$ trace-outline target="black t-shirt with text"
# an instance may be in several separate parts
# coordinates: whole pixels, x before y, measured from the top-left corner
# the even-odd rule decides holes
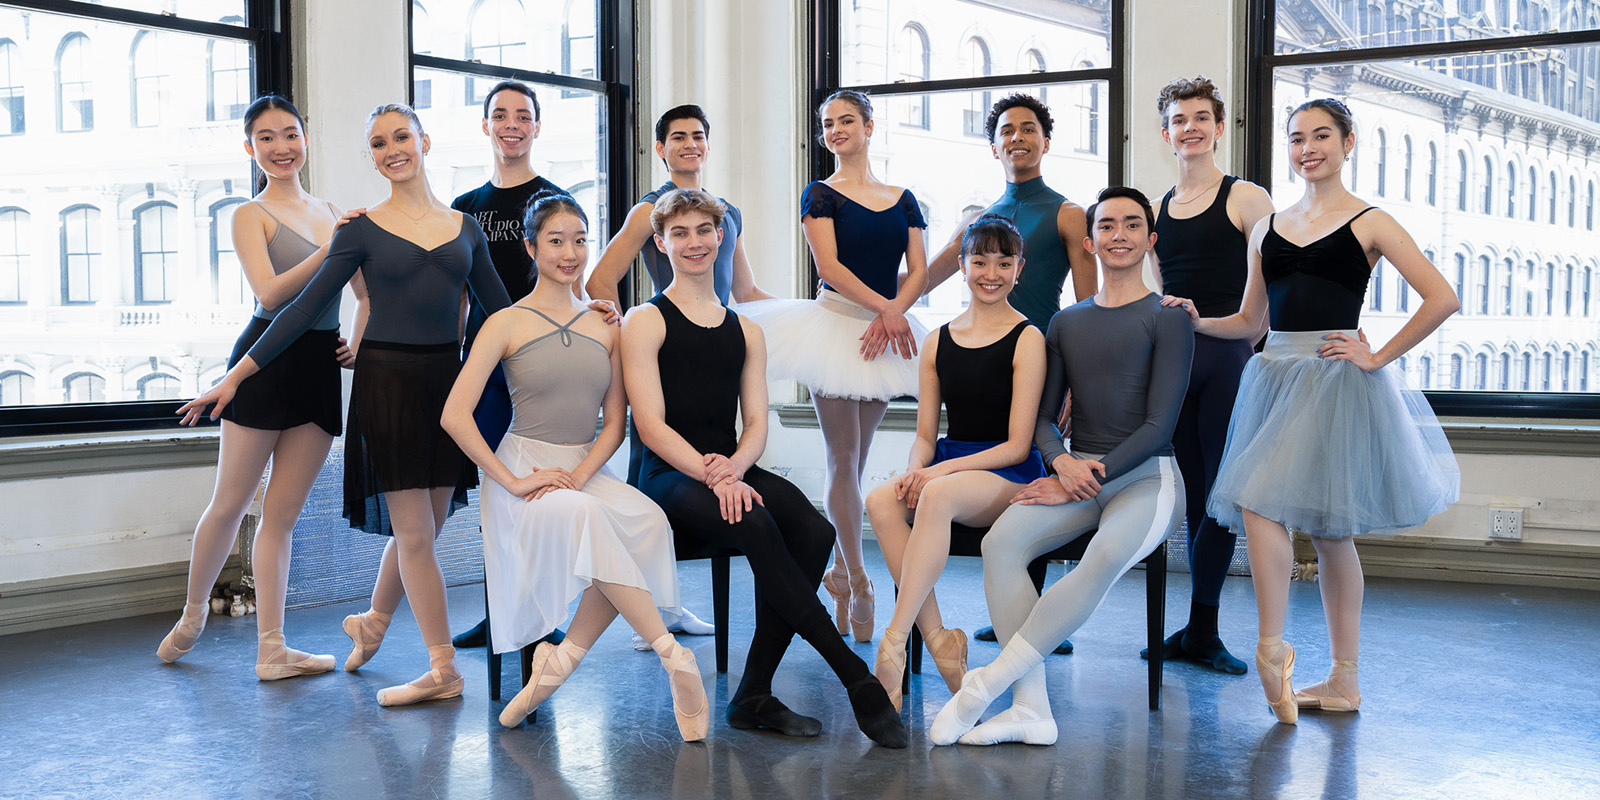
[[[495,269],[513,302],[519,300],[531,291],[537,278],[532,269],[532,261],[523,242],[522,218],[528,201],[542,191],[566,192],[541,175],[515,187],[498,188],[489,182],[456,198],[450,207],[473,217],[485,234],[491,259]],[[487,316],[475,301],[468,320],[466,340],[470,344]]]

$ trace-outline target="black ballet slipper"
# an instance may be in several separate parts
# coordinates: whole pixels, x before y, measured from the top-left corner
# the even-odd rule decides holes
[[[486,627],[486,620],[480,622],[471,628],[452,638],[451,644],[458,649],[465,649],[485,647],[487,642]]]
[[[1187,635],[1182,640],[1182,649],[1185,653],[1185,659],[1211,668],[1219,672],[1236,675],[1243,675],[1247,673],[1247,665],[1229,653],[1219,636],[1199,637]]]
[[[979,629],[974,635],[973,638],[979,641],[992,642],[997,642],[997,636],[992,626]],[[1070,640],[1065,640],[1051,651],[1057,655],[1068,655],[1073,653],[1074,647]]]
[[[790,737],[814,737],[819,735],[822,729],[820,720],[795,713],[772,695],[767,694],[730,700],[726,719],[731,727],[738,729],[767,729]]]
[[[1164,640],[1162,646],[1162,661],[1173,661],[1187,659],[1187,654],[1183,647],[1182,642],[1189,628],[1185,627],[1175,632]],[[1141,659],[1149,660],[1149,651],[1147,647],[1139,652]]]
[[[858,726],[862,732],[880,746],[892,749],[902,749],[909,746],[909,730],[892,704],[886,692],[876,677],[869,675],[846,688]]]
[[[1073,653],[1074,647],[1070,640],[1064,640],[1063,642],[1052,650],[1052,653],[1058,655],[1069,655]]]

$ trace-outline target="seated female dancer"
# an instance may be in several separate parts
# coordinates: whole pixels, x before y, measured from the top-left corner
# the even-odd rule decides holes
[[[898,710],[911,624],[918,624],[951,693],[957,691],[966,668],[967,641],[963,630],[943,628],[933,587],[948,558],[951,524],[991,525],[1023,486],[1046,474],[1032,440],[1044,378],[1044,337],[1007,299],[1023,267],[1022,236],[1011,220],[988,214],[973,222],[963,234],[959,263],[973,298],[967,310],[926,338],[921,354],[917,433],[906,472],[877,486],[867,497],[867,511],[899,591],[894,613],[879,645],[875,672]],[[938,438],[941,400],[949,416],[948,438]]]
[[[486,320],[446,403],[441,424],[492,480],[480,492],[493,651],[514,651],[543,638],[565,619],[570,601],[583,597],[560,646],[542,642],[535,651],[531,680],[499,715],[502,726],[515,727],[570,676],[584,655],[619,613],[654,647],[669,675],[680,734],[687,742],[706,738],[711,715],[694,655],[666,631],[658,609],[678,606],[678,586],[671,527],[658,506],[606,470],[605,463],[623,442],[626,402],[621,377],[620,332],[588,309],[571,291],[587,263],[587,215],[568,195],[548,190],[534,196],[524,214],[522,231],[538,277],[530,294]],[[503,364],[513,403],[511,426],[497,450],[491,450],[474,420],[473,411],[496,364]],[[594,421],[603,409],[604,424],[597,437]]]
[[[728,721],[735,728],[767,728],[792,736],[816,736],[821,722],[792,712],[771,694],[773,674],[796,632],[816,648],[845,685],[859,726],[871,739],[886,747],[907,747],[908,732],[875,677],[839,636],[816,594],[834,539],[834,530],[797,487],[755,465],[765,446],[768,419],[764,339],[760,327],[727,309],[717,298],[711,269],[721,240],[722,207],[715,197],[699,189],[677,189],[660,197],[651,212],[656,244],[666,253],[673,270],[673,282],[658,296],[630,311],[623,328],[624,375],[645,452],[639,487],[665,511],[679,540],[738,549],[747,556],[756,584],[756,626],[741,682],[729,704]],[[735,421],[742,418],[742,432],[736,433]]]
[[[1306,182],[1302,199],[1254,227],[1249,248],[1250,271],[1238,314],[1202,319],[1193,300],[1169,296],[1164,302],[1187,309],[1200,333],[1226,339],[1249,338],[1267,317],[1271,325],[1263,352],[1251,357],[1244,370],[1217,479],[1206,510],[1224,526],[1245,529],[1259,618],[1256,664],[1268,704],[1280,722],[1296,723],[1299,707],[1352,712],[1360,706],[1357,666],[1364,579],[1353,536],[1418,526],[1459,499],[1459,467],[1426,398],[1405,386],[1404,375],[1385,366],[1427,339],[1460,305],[1448,282],[1394,217],[1349,193],[1342,181],[1342,168],[1356,142],[1350,110],[1337,99],[1314,99],[1299,106],[1288,119],[1288,158]],[[1282,639],[1294,551],[1288,530],[1308,532],[1318,555],[1318,578],[1331,642],[1332,668],[1327,680],[1296,694],[1291,684],[1296,651]],[[1422,297],[1421,306],[1388,342],[1374,352],[1358,329],[1372,266],[1385,258]]]
[[[371,298],[371,310],[353,377],[345,441],[344,512],[352,527],[392,537],[385,554],[397,551],[400,582],[377,581],[370,611],[345,618],[344,629],[355,643],[343,668],[352,672],[373,656],[402,597],[408,597],[429,654],[430,670],[412,682],[379,690],[377,700],[386,707],[460,695],[464,682],[454,663],[444,585],[433,545],[449,513],[465,503],[467,489],[477,484],[477,471],[437,422],[459,369],[460,299],[466,286],[491,313],[510,304],[489,257],[484,232],[471,218],[448,208],[432,195],[423,164],[431,143],[413,109],[403,105],[382,105],[368,115],[367,143],[374,166],[390,183],[390,196],[338,230],[324,263],[293,303],[286,307],[218,385],[178,410],[191,423],[211,405],[214,418],[234,399],[241,382],[272,362],[335,302],[344,284],[360,270]]]

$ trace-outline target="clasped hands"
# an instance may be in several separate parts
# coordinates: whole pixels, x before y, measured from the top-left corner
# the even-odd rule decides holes
[[[702,456],[703,468],[702,480],[718,498],[721,517],[730,524],[742,521],[743,514],[764,503],[759,493],[742,480],[747,468],[732,458],[716,453],[709,453]]]
[[[1058,473],[1054,476],[1046,476],[1035,480],[1012,497],[1012,503],[1024,505],[1060,505],[1093,499],[1101,491],[1106,472],[1105,464],[1096,460],[1075,458],[1070,455],[1061,455],[1052,462]]]

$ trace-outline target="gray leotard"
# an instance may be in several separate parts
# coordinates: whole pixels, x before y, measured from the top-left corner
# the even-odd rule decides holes
[[[275,274],[280,275],[301,263],[315,253],[319,247],[278,219],[265,206],[258,203],[258,207],[277,223],[276,231],[267,246],[267,256]],[[339,304],[336,296],[334,301],[311,328],[315,330],[333,330],[339,327]],[[271,321],[286,307],[287,303],[269,311],[257,300],[253,313],[254,317]]]
[[[1047,336],[1047,376],[1034,438],[1046,464],[1067,451],[1055,422],[1068,388],[1073,394],[1071,426],[1074,451],[1107,454],[1099,460],[1107,467],[1102,483],[1113,480],[1154,456],[1172,454],[1171,437],[1185,396],[1194,346],[1193,327],[1182,309],[1161,307],[1158,295],[1153,294],[1113,309],[1097,306],[1092,297],[1060,311],[1052,319]]]
[[[724,235],[713,266],[714,291],[722,304],[727,305],[730,299],[733,259],[738,239],[742,232],[742,214],[738,208],[724,199],[718,198],[726,209],[722,229]],[[640,251],[657,293],[664,291],[673,280],[673,273],[667,257],[656,245],[652,238]],[[656,203],[661,196],[680,187],[669,180],[661,186],[641,198],[641,203]]]
[[[610,357],[604,344],[570,328],[588,310],[582,311],[563,326],[541,312],[524,306],[511,306],[540,315],[557,328],[527,342],[502,360],[513,406],[510,434],[554,444],[578,444],[590,442],[595,436],[597,415],[612,378]]]
[[[362,271],[372,308],[364,335],[368,340],[425,345],[455,342],[460,340],[459,297],[464,283],[490,314],[511,304],[491,261],[483,232],[470,216],[463,215],[457,237],[430,250],[385,230],[366,216],[357,217],[338,229],[321,268],[293,303],[284,308],[247,354],[260,366],[278,355],[332,305],[358,269]]]

